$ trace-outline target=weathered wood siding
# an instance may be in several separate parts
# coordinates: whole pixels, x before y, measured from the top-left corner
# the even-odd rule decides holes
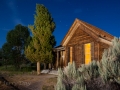
[[[110,46],[104,43],[100,43],[100,52],[99,57],[101,61],[102,58],[102,54],[103,56],[104,49],[108,49],[109,47]]]
[[[108,48],[108,45],[103,43],[98,42],[93,38],[82,30],[81,30],[78,28],[75,33],[72,37],[71,39],[66,46],[66,54],[67,52],[66,57],[66,66],[69,61],[70,63],[70,47],[74,48],[73,49],[72,56],[73,62],[74,60],[78,68],[81,64],[84,64],[85,63],[84,56],[84,44],[89,43],[91,43],[91,55],[92,53],[91,57],[91,60],[100,60],[102,56],[102,54],[104,50],[104,48]]]

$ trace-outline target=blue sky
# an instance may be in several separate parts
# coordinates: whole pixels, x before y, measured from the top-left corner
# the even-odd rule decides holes
[[[54,19],[54,21],[56,24],[56,28],[54,32],[55,38],[56,36],[57,45],[59,45],[69,29],[76,18],[77,18],[93,25],[113,35],[114,36],[119,37],[120,35],[120,0],[0,0],[0,48],[6,42],[6,38],[7,32],[11,30],[12,29],[14,29],[15,25],[20,24],[27,26],[34,23],[34,17],[36,5],[36,3],[42,4],[47,7],[47,8],[51,14]]]

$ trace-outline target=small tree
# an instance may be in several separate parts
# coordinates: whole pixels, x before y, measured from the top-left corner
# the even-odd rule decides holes
[[[55,44],[55,39],[53,35],[52,34],[55,28],[55,22],[54,24],[53,19],[45,6],[38,4],[36,4],[36,14],[34,16],[35,20],[34,21],[34,25],[30,25],[29,27],[33,35],[32,40],[28,46],[27,45],[25,53],[27,58],[32,61],[37,62],[37,74],[40,74],[40,64],[41,62],[44,63],[42,62],[47,63],[51,63],[53,58],[52,49]]]
[[[4,43],[2,47],[2,62],[6,69],[7,69],[7,65],[9,64],[13,64],[14,66],[12,59],[11,61],[12,53],[11,55],[12,51],[11,48],[12,50],[12,45],[8,43]],[[14,54],[14,56],[15,56],[15,55]]]

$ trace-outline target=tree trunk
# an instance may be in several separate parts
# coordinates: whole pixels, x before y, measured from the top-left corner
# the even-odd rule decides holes
[[[40,62],[38,60],[37,65],[37,75],[40,75]]]

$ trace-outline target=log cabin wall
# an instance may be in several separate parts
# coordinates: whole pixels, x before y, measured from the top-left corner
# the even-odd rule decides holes
[[[70,59],[68,58],[70,57],[69,54],[70,50],[69,52],[69,47],[66,47],[65,53],[66,51],[65,58],[65,66],[67,66]]]
[[[74,60],[78,68],[81,64],[85,64],[88,59],[86,59],[86,56],[89,56],[85,53],[87,52],[90,52],[90,54],[91,60],[89,61],[95,60],[100,61],[102,57],[102,54],[104,50],[105,49],[109,47],[110,44],[111,46],[111,41],[113,38],[113,36],[102,30],[87,23],[80,20],[76,19],[68,32],[64,38],[61,44],[64,48],[65,46],[65,56],[64,63],[66,67],[68,63],[69,62],[72,60],[73,62]],[[86,48],[87,43],[90,43],[91,48],[89,49],[88,47]],[[108,44],[105,44],[106,43]],[[89,51],[86,51],[87,50]],[[91,52],[90,51],[91,49]]]
[[[66,46],[67,47],[66,50],[67,55],[66,56],[66,63],[68,63],[70,59],[70,53],[68,52],[70,52],[69,48],[72,47],[73,48],[72,55],[72,60],[75,61],[77,67],[80,67],[78,66],[85,63],[84,58],[84,44],[89,43],[91,43],[91,47],[92,51],[91,54],[92,54],[91,58],[92,56],[91,60],[95,59],[93,58],[98,59],[98,54],[97,56],[98,52],[98,45],[97,47],[98,44],[93,38],[82,30],[79,29],[81,28],[78,28],[75,33],[72,37],[71,39]]]
[[[80,36],[84,39],[79,38],[80,39],[75,39],[79,37],[77,37],[77,35],[74,35],[73,37],[67,45],[65,49],[66,50],[61,50],[60,52],[59,49],[56,53],[56,63],[55,68],[61,67],[62,69],[63,67],[68,65],[68,62],[70,62],[70,47],[72,47],[72,60],[75,61],[77,67],[81,66],[80,65],[85,63],[84,50],[84,44],[89,43],[91,43],[91,51],[92,57],[91,55],[91,60],[96,60],[100,61],[102,57],[102,54],[105,48],[106,49],[110,46],[104,43],[98,42],[97,42],[90,36],[86,33],[83,31],[78,31],[82,33],[80,34],[78,36],[82,35],[85,37]],[[86,38],[87,37],[89,38]],[[62,57],[63,56],[65,57]]]
[[[70,47],[72,47],[72,60],[75,61],[77,67],[78,67],[82,64],[85,64],[85,60],[84,49],[84,44],[89,43],[91,43],[91,60],[93,60],[100,61],[102,57],[102,54],[104,50],[105,49],[109,47],[110,46],[104,43],[98,42],[93,38],[85,32],[82,30],[79,29],[81,28],[78,28],[75,33],[72,37],[71,39],[66,46],[66,54],[67,52],[66,57],[66,64],[65,64],[66,66],[69,61],[70,63]]]
[[[104,49],[108,49],[110,46],[104,43],[100,43],[100,52],[99,57],[101,61],[102,58],[102,54],[103,56]]]
[[[94,43],[94,60],[97,60],[95,61],[99,60],[99,49],[100,45],[99,44],[101,43],[95,42]]]

